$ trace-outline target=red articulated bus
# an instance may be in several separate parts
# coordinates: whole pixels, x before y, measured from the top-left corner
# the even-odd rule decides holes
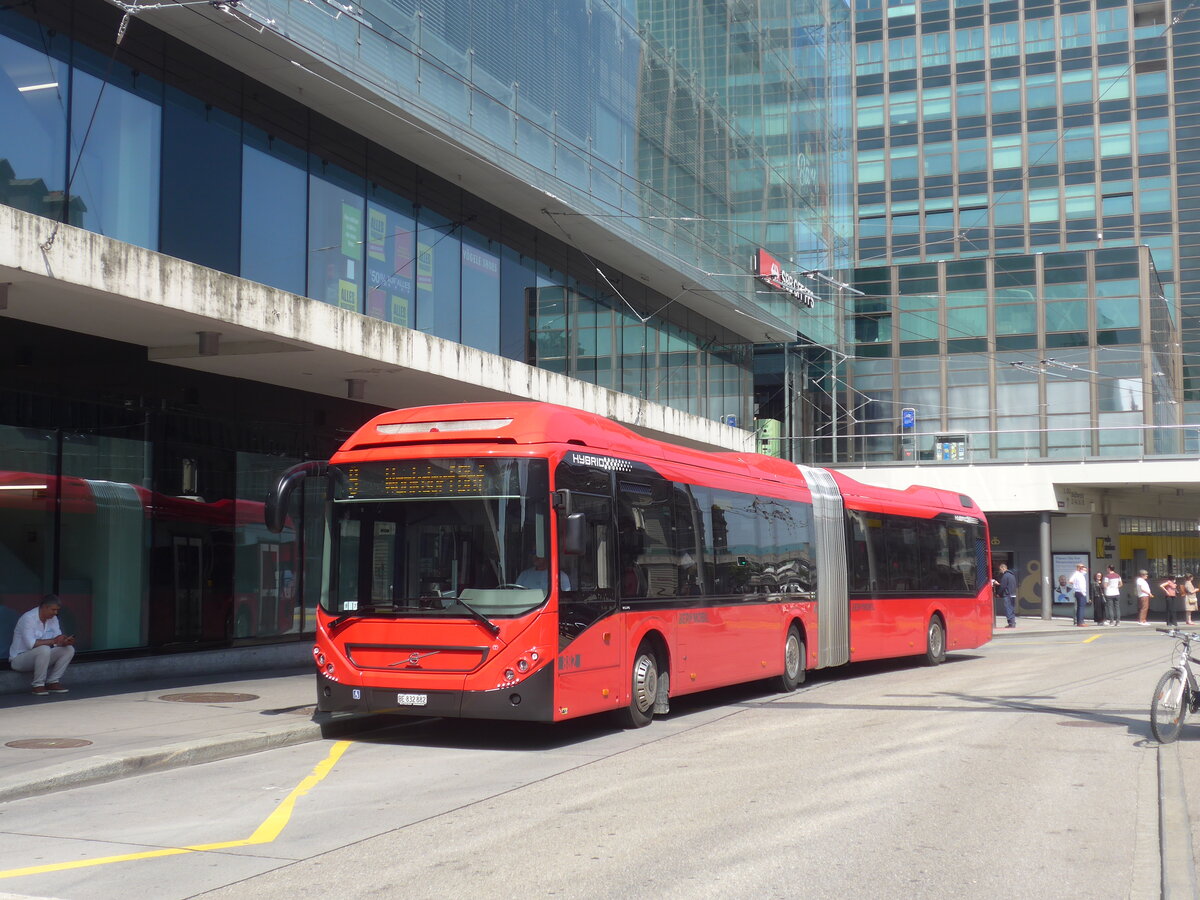
[[[901,491],[864,486],[841,474],[748,453],[708,453],[644,438],[598,415],[544,403],[512,402],[435,406],[387,412],[361,427],[328,462],[306,462],[285,472],[266,504],[268,527],[282,527],[291,490],[306,476],[328,477],[323,581],[315,644],[319,710],[550,721],[616,710],[628,726],[644,726],[676,696],[765,677],[792,691],[808,670],[862,660],[922,654],[934,665],[951,649],[975,648],[990,640],[993,622],[987,524],[979,507],[967,496],[918,486]]]

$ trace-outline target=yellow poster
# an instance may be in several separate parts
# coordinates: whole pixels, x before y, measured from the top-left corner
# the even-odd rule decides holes
[[[391,312],[390,321],[407,327],[411,327],[409,316],[409,303],[408,298],[394,295],[391,298]]]
[[[370,207],[368,222],[368,254],[370,258],[381,261],[386,261],[385,241],[387,236],[387,216],[383,211]]]
[[[433,291],[433,275],[434,263],[432,253],[432,246],[418,241],[417,248],[417,290]]]
[[[354,283],[343,280],[339,280],[338,303],[338,307],[354,311],[359,311],[359,298],[358,286]]]

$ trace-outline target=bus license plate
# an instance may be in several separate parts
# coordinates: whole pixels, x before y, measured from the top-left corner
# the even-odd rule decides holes
[[[427,703],[427,695],[423,693],[399,693],[397,696],[397,704],[401,706],[425,706]]]

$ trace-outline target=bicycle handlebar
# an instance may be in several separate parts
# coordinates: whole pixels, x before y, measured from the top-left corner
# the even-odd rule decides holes
[[[1154,630],[1184,641],[1188,643],[1196,642],[1200,642],[1200,632],[1192,632],[1182,631],[1176,628],[1157,628]]]

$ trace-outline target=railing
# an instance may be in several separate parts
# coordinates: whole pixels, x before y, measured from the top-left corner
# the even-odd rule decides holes
[[[1094,426],[1033,430],[1027,429],[907,433],[903,432],[780,437],[781,456],[819,464],[878,466],[913,465],[968,465],[986,463],[1141,461],[1147,460],[1194,459],[1200,455],[1200,425],[1150,425]]]

